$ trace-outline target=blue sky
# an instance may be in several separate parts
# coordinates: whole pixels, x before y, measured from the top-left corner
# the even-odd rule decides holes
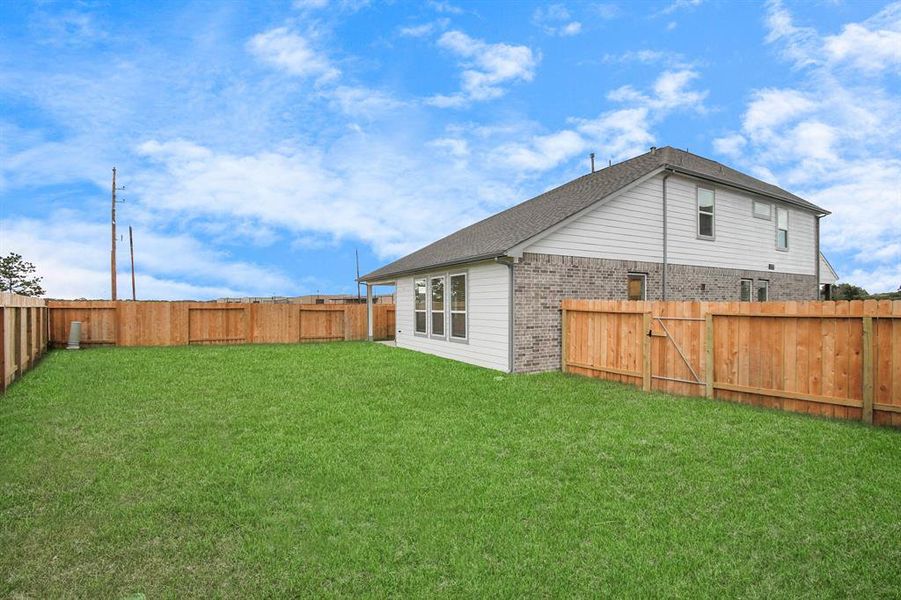
[[[0,252],[17,251],[36,264],[50,295],[61,297],[109,297],[109,170],[116,165],[125,200],[118,208],[120,233],[134,226],[139,298],[201,298],[353,291],[354,250],[358,248],[364,273],[459,228],[586,172],[590,151],[602,162],[622,160],[658,144],[686,148],[772,181],[834,212],[823,226],[823,248],[844,279],[877,291],[897,289],[901,279],[901,2],[752,2],[698,1],[558,3],[379,2],[316,0],[289,2],[86,2],[5,2],[0,12]],[[128,293],[127,236],[120,248],[120,296]]]

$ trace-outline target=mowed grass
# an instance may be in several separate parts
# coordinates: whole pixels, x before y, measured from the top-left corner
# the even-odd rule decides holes
[[[376,344],[341,343],[312,345],[109,349],[53,352],[0,400],[0,597],[147,597],[373,596],[888,597],[901,594],[901,432],[717,402],[643,393],[630,387],[559,374],[512,376]]]

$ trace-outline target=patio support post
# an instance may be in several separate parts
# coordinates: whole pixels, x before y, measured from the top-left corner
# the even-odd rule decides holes
[[[366,283],[367,320],[367,341],[373,341],[373,303],[372,286],[370,283]]]

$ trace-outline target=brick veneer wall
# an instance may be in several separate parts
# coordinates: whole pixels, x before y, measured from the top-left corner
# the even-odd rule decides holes
[[[514,371],[519,372],[533,372],[560,369],[560,301],[565,298],[594,299],[627,299],[627,275],[631,272],[647,273],[647,296],[649,300],[662,299],[662,263],[654,263],[525,253],[514,267]],[[668,300],[739,301],[739,279],[769,280],[769,300],[816,300],[816,276],[670,264],[668,268]]]

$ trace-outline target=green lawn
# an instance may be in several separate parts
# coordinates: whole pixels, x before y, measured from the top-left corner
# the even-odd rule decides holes
[[[459,596],[590,596],[897,597],[901,592],[901,432],[717,402],[643,393],[630,387],[559,374],[512,376],[365,342],[309,345],[55,351],[0,399],[0,597],[123,597],[368,595]]]

